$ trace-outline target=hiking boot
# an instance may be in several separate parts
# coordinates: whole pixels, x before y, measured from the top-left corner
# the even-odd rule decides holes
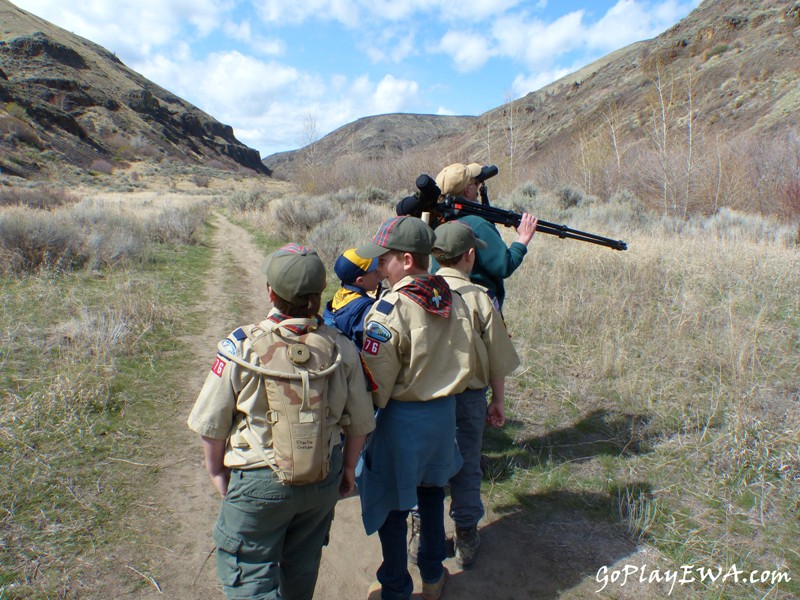
[[[382,586],[379,581],[374,581],[368,588],[368,600],[381,600]]]
[[[455,547],[455,554],[456,562],[462,569],[467,568],[473,563],[477,555],[480,544],[480,536],[478,532],[477,526],[466,528],[456,528]]]
[[[439,600],[442,596],[444,586],[449,574],[447,569],[443,567],[442,573],[438,581],[433,583],[427,583],[423,581],[422,586],[422,596],[423,600]]]
[[[411,535],[408,544],[408,556],[411,564],[417,565],[420,540],[420,531],[421,525],[419,512],[413,511],[411,513]]]

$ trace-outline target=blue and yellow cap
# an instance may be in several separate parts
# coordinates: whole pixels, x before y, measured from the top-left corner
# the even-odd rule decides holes
[[[352,284],[359,277],[376,270],[378,266],[378,258],[365,258],[358,254],[356,248],[350,248],[342,253],[337,259],[334,266],[334,272],[343,284]]]

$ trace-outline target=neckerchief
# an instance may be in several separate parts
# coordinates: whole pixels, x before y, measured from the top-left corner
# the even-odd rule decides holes
[[[443,277],[436,275],[426,275],[415,278],[405,286],[396,291],[406,296],[429,313],[449,318],[452,306],[452,292]]]
[[[310,324],[302,326],[298,325],[285,325],[286,329],[297,335],[303,335],[308,333],[310,327],[316,328],[324,322],[319,315],[315,315],[311,320],[315,321],[315,325]],[[268,320],[278,324],[287,319],[296,318],[284,314],[276,310],[268,316]]]
[[[361,288],[355,287],[356,286],[343,285],[336,292],[331,302],[331,310],[339,310],[355,299],[362,297],[367,297],[367,292]]]

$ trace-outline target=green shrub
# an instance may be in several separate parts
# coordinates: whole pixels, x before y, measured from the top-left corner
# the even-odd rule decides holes
[[[26,109],[18,103],[14,102],[10,102],[5,105],[5,109],[8,114],[22,121],[28,120],[28,115]]]
[[[717,55],[720,55],[728,51],[731,47],[727,44],[719,44],[708,50],[707,55],[707,59]]]

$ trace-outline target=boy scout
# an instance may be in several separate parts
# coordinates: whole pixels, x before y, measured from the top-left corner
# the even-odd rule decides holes
[[[315,251],[290,243],[269,256],[265,267],[269,297],[275,307],[263,322],[238,328],[219,344],[215,361],[188,420],[189,427],[201,435],[206,468],[217,490],[224,498],[214,530],[218,572],[227,599],[312,599],[323,547],[328,533],[338,495],[348,495],[354,488],[355,466],[366,436],[374,427],[373,408],[358,353],[353,343],[335,329],[322,324],[317,314],[325,284],[325,269]],[[342,448],[342,431],[347,436]]]
[[[456,438],[464,464],[459,473],[450,480],[451,502],[450,515],[456,525],[455,552],[456,562],[463,568],[469,567],[475,559],[480,541],[477,525],[484,512],[480,494],[482,474],[480,463],[483,430],[485,421],[496,428],[504,425],[504,380],[519,364],[519,358],[512,344],[501,315],[494,305],[485,288],[470,282],[469,276],[476,259],[476,250],[487,247],[466,224],[454,220],[437,227],[433,255],[442,267],[437,274],[443,277],[452,289],[460,294],[471,312],[474,329],[480,338],[476,368],[466,390],[456,395]],[[486,398],[487,386],[491,386],[492,398],[487,410]]]
[[[378,269],[378,258],[367,259],[358,255],[357,248],[351,248],[342,253],[337,259],[334,265],[334,271],[342,283],[331,301],[327,303],[323,315],[326,324],[334,326],[357,344],[358,350],[362,349],[364,318],[375,299],[382,277]]]
[[[372,307],[367,315],[362,355],[378,385],[372,401],[379,408],[376,428],[366,447],[358,479],[364,525],[368,534],[378,531],[382,548],[383,561],[369,592],[369,599],[406,599],[411,597],[413,585],[407,566],[406,521],[409,510],[418,505],[421,523],[421,534],[418,564],[423,583],[422,598],[436,600],[441,597],[447,574],[442,564],[445,558],[445,541],[443,512],[444,484],[459,471],[462,462],[455,443],[455,394],[464,390],[473,375],[476,355],[469,310],[459,295],[452,292],[443,278],[426,272],[435,235],[419,218],[404,216],[389,219],[382,224],[371,242],[357,250],[362,257],[379,257],[379,269],[392,287]]]

